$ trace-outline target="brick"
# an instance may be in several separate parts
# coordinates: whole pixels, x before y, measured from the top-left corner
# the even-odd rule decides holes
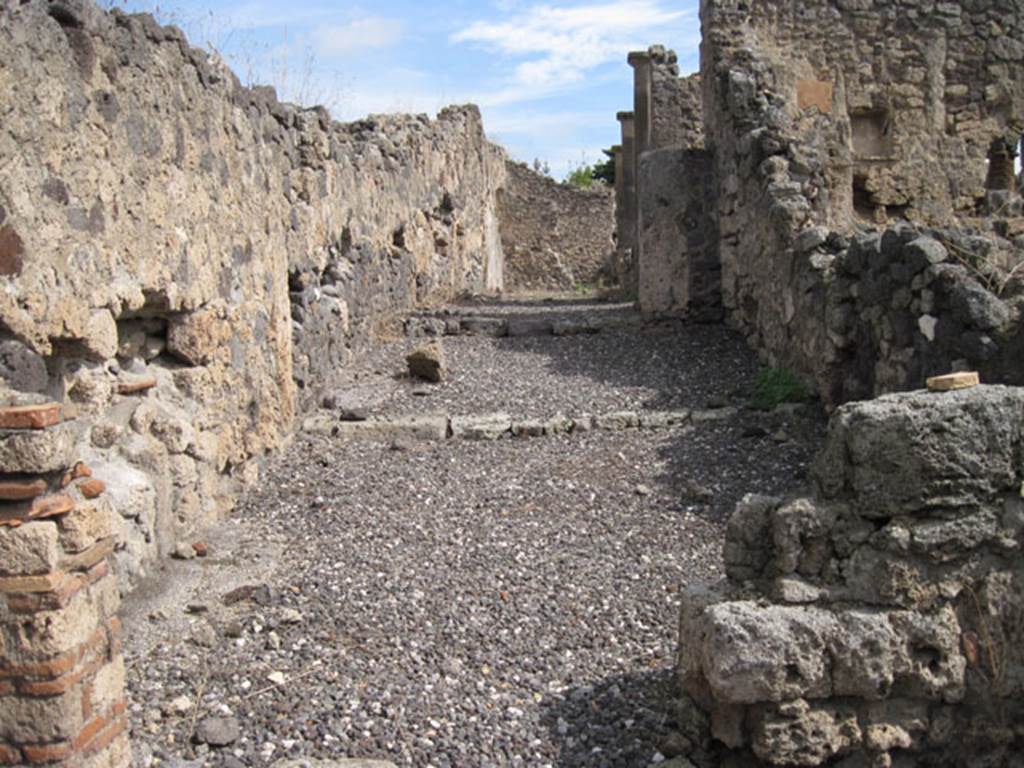
[[[39,430],[59,424],[62,419],[62,406],[57,403],[48,403],[39,405],[14,406],[0,407],[0,429],[30,429]]]
[[[120,655],[123,643],[123,625],[120,619],[115,616],[108,621],[107,628],[109,655],[110,659]]]
[[[46,493],[48,486],[46,482],[41,479],[27,480],[15,480],[9,479],[0,481],[0,500],[7,501],[21,501],[33,499]]]
[[[98,752],[105,749],[127,730],[127,717],[120,716],[109,722],[107,726],[82,750],[87,754]],[[115,764],[113,761],[109,764]]]
[[[0,744],[0,765],[19,765],[23,762],[20,750],[8,745]]]
[[[116,543],[114,537],[109,537],[98,542],[88,549],[82,552],[65,556],[60,563],[61,567],[67,571],[81,571],[88,570],[105,560],[113,554]]]
[[[927,388],[931,391],[936,392],[943,392],[978,387],[980,380],[978,372],[960,372],[947,375],[928,378],[926,381]]]
[[[95,660],[78,668],[71,673],[52,680],[38,681],[21,680],[17,685],[18,692],[26,696],[44,697],[59,696],[67,693],[85,679],[95,673],[101,665]]]
[[[156,387],[158,383],[155,377],[149,377],[140,379],[124,381],[118,384],[118,393],[124,395],[128,395],[140,393]]]
[[[0,593],[26,593],[49,592],[53,591],[64,581],[65,573],[57,571],[45,575],[18,577],[10,577],[0,578]]]
[[[47,574],[57,569],[57,565],[60,558],[59,533],[56,525],[51,522],[44,521],[30,523],[13,529],[0,527],[0,576],[35,576]]]
[[[75,480],[83,478],[87,478],[92,476],[92,471],[84,462],[78,461],[72,469],[65,473],[61,480],[61,487],[65,488]]]
[[[86,499],[94,499],[103,494],[106,490],[106,484],[101,480],[93,478],[83,482],[78,485],[78,489]]]
[[[25,759],[28,763],[33,764],[50,763],[67,760],[75,751],[73,745],[68,742],[59,742],[59,743],[43,745],[24,745],[22,749]]]
[[[5,681],[0,681],[0,697],[9,696],[15,693],[16,689],[15,685],[13,683]]]
[[[75,503],[73,498],[66,494],[54,494],[46,496],[40,497],[32,501],[28,517],[32,519],[40,519],[52,517],[68,513],[75,508]]]

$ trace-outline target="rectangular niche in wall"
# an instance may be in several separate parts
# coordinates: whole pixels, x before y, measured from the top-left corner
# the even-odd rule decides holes
[[[851,131],[854,154],[857,159],[892,159],[894,151],[891,127],[891,117],[887,109],[865,109],[852,112],[850,116],[851,124]]]

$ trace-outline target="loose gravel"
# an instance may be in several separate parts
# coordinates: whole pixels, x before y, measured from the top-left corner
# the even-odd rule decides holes
[[[680,588],[720,576],[723,523],[738,499],[747,492],[780,493],[798,485],[821,433],[821,420],[807,408],[764,415],[746,411],[732,419],[668,431],[633,430],[479,442],[348,444],[322,436],[301,436],[289,451],[270,462],[259,486],[242,501],[234,518],[209,533],[210,558],[166,563],[144,598],[131,597],[125,621],[137,765],[266,766],[286,757],[377,757],[407,766],[646,766],[661,760],[661,741],[674,727],[672,668]],[[519,413],[704,405],[708,399],[749,391],[756,363],[735,338],[719,327],[675,325],[573,338],[457,339],[449,363],[466,377],[449,390],[452,412],[507,410]],[[224,747],[195,742],[195,732],[234,735]],[[369,367],[400,362],[399,343]],[[388,400],[388,408],[423,403]]]
[[[447,336],[441,340],[451,374],[442,384],[428,384],[408,377],[404,357],[424,339],[404,339],[383,345],[344,373],[338,388],[343,403],[372,415],[390,416],[429,412],[476,414],[502,411],[524,418],[546,418],[558,414],[595,414],[620,410],[701,408],[718,398],[746,401],[758,364],[740,336],[721,326],[662,322],[631,329],[609,329],[594,334],[567,336],[548,335],[493,338],[474,336]],[[584,317],[640,321],[635,312],[621,305],[537,301],[526,306],[510,302],[457,308],[458,312],[500,317],[577,319]]]

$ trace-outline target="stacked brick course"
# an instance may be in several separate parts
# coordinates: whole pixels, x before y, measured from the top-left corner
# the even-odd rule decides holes
[[[55,764],[70,766],[127,766],[129,758],[120,620],[116,616],[121,598],[108,560],[114,549],[114,513],[103,484],[83,463],[73,461],[78,432],[74,421],[64,421],[62,405],[10,394],[0,401],[0,670],[0,765]]]

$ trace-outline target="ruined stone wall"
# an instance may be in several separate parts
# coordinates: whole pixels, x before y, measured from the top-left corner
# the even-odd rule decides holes
[[[714,167],[709,153],[703,150],[674,147],[647,151],[640,160],[640,174],[644,181],[638,207],[641,260],[639,266],[639,306],[645,312],[687,316],[704,321],[721,319],[721,294]]]
[[[1011,765],[1024,744],[1024,556],[1024,389],[985,387],[952,393],[915,392],[842,406],[832,418],[826,444],[815,465],[813,492],[785,499],[747,496],[729,521],[725,551],[727,580],[688,589],[681,612],[679,677],[685,693],[679,717],[691,761],[699,767],[750,766]]]
[[[153,559],[232,506],[240,484],[254,478],[259,457],[285,443],[297,408],[313,401],[333,370],[393,317],[417,305],[502,285],[502,259],[493,198],[505,178],[504,153],[484,138],[479,113],[472,107],[448,109],[438,117],[373,118],[350,124],[332,122],[325,111],[279,104],[270,88],[245,89],[216,59],[189,47],[180,32],[146,17],[102,12],[91,4],[32,1],[0,8],[0,91],[3,95],[0,139],[0,374],[17,390],[44,393],[63,405],[82,439],[80,455],[104,479],[119,516],[117,561],[124,588]]]
[[[927,289],[922,304],[903,300],[909,292],[922,290],[925,276],[910,275],[903,294],[889,290],[861,292],[861,287],[834,277],[859,272],[858,256],[847,262],[848,236],[866,223],[884,226],[896,218],[910,219],[921,233],[929,222],[950,223],[955,214],[972,215],[993,200],[985,191],[986,155],[994,138],[1020,133],[1024,103],[1020,77],[1024,47],[1020,3],[989,2],[965,8],[953,4],[921,5],[898,12],[887,4],[820,1],[799,6],[707,0],[703,4],[702,77],[709,144],[713,145],[717,176],[723,300],[731,324],[744,330],[770,363],[803,374],[829,402],[921,385],[921,374],[944,372],[963,363],[1012,371],[1012,350],[1019,346],[1020,326],[1012,285],[987,285],[1011,301],[987,331],[952,319],[945,327],[988,337],[983,352],[967,337],[935,354]],[[990,243],[950,254],[984,273],[989,265],[977,252],[997,252],[1010,270],[1022,259],[1020,248],[990,232]],[[898,277],[920,268],[898,262],[899,247],[873,259]],[[1018,228],[1019,201],[1008,199],[997,230],[1009,235]],[[873,327],[874,343],[851,343],[851,328]],[[969,271],[956,277],[970,293],[977,282]],[[814,253],[824,242],[832,257]],[[891,243],[906,237],[904,233],[886,238]]]
[[[568,291],[577,287],[612,283],[615,279],[612,257],[616,220],[614,191],[601,183],[589,189],[582,189],[566,183],[560,183],[534,171],[524,164],[510,161],[507,165],[507,180],[498,197],[498,216],[505,263],[505,286],[508,291],[525,290]]]
[[[702,89],[699,73],[680,78],[675,52],[653,47],[651,72],[652,114],[651,149],[670,147],[681,147],[689,149],[704,149],[704,140]]]

